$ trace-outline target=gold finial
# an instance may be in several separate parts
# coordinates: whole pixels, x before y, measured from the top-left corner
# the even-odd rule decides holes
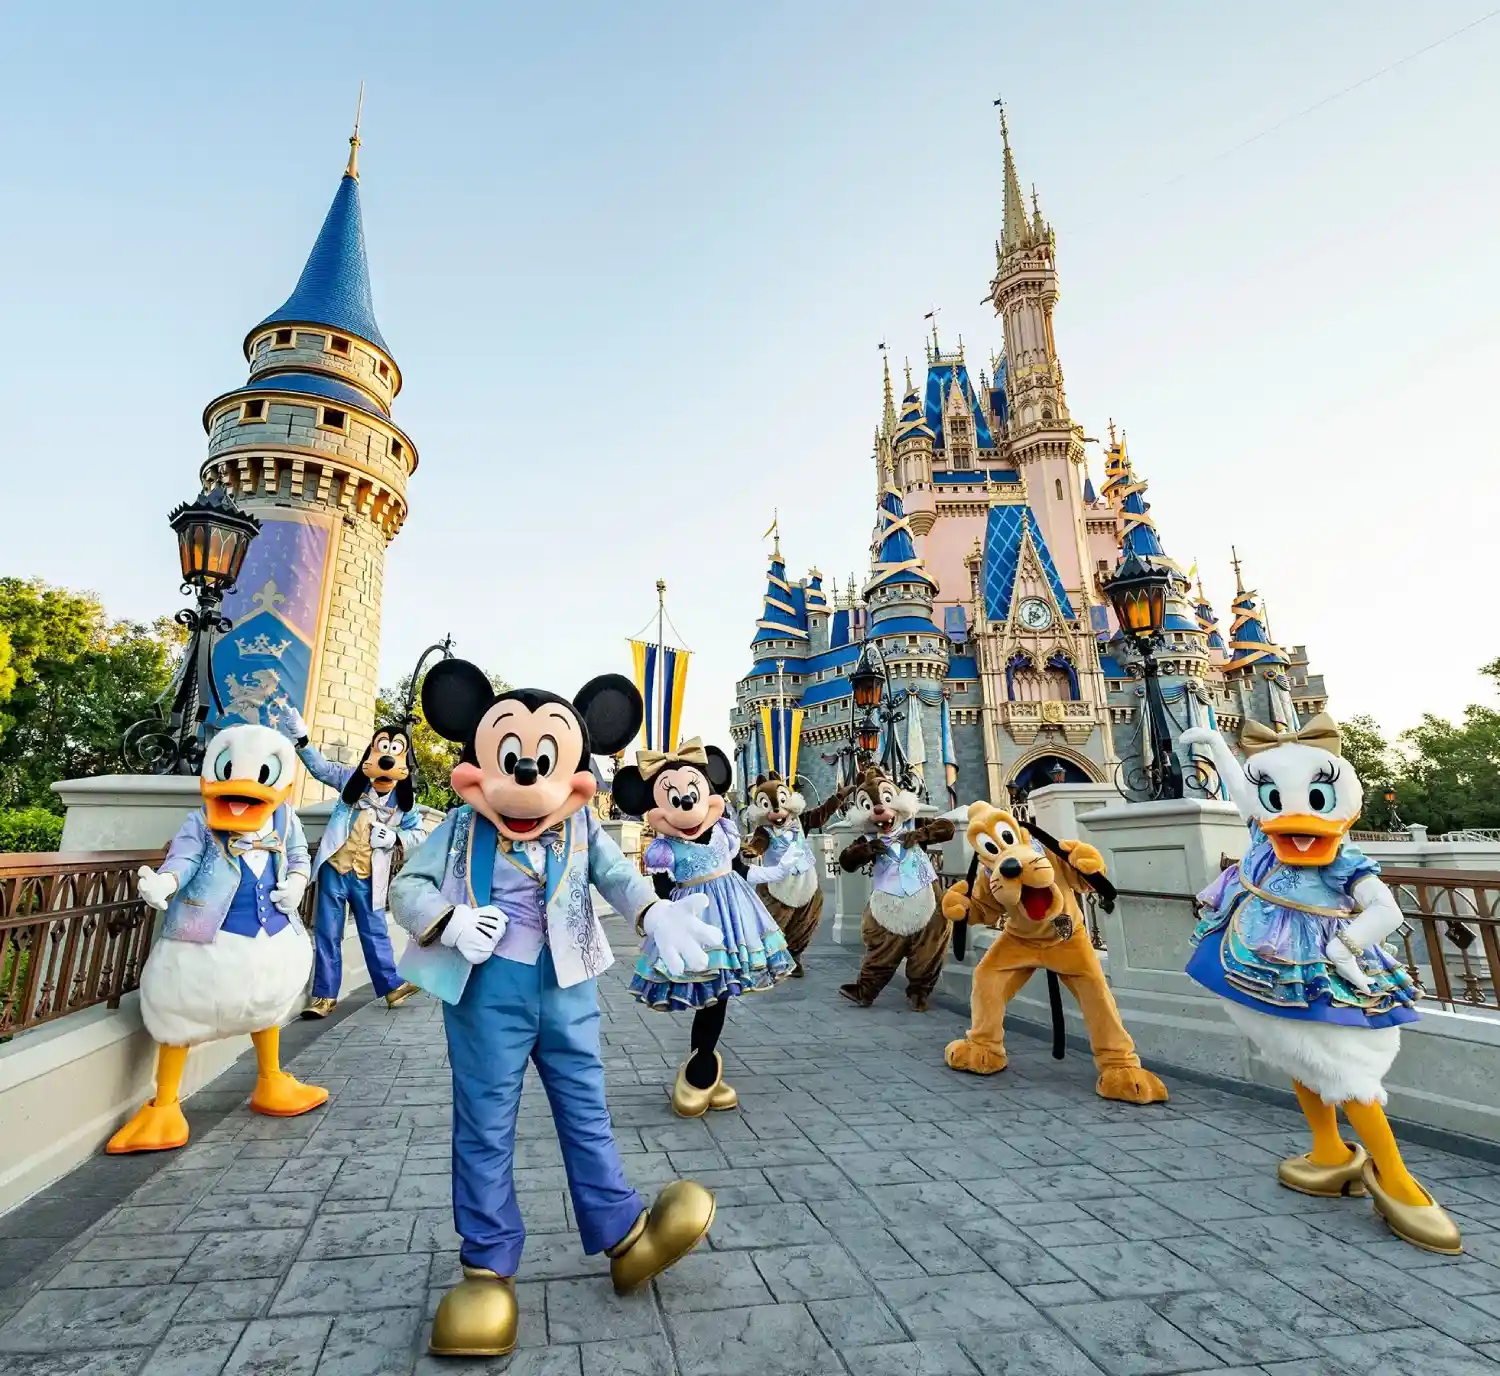
[[[1111,448],[1115,446],[1117,442],[1116,435],[1116,428],[1112,416],[1108,423],[1108,430],[1110,437]]]
[[[1241,562],[1238,557],[1235,547],[1231,546],[1231,561],[1236,577],[1236,581],[1237,595],[1243,595],[1245,591],[1242,579]]]
[[[997,97],[993,102],[994,106],[998,107],[1003,141],[1008,150],[1008,128],[1004,103],[1002,98]]]
[[[1039,199],[1037,189],[1035,183],[1033,183],[1031,189],[1034,215],[1039,219],[1041,214],[1039,206]]]
[[[913,387],[911,367],[909,356],[904,360],[906,389],[909,394]]]
[[[782,557],[779,544],[779,510],[773,507],[773,521],[771,525],[761,538],[773,537],[773,560],[780,561]]]
[[[346,176],[358,180],[358,167],[357,162],[358,152],[361,142],[359,132],[362,115],[362,107],[365,82],[361,81],[357,105],[356,117],[353,130],[349,140],[350,146],[350,152],[345,172]]]

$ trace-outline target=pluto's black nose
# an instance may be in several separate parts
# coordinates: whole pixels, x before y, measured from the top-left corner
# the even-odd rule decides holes
[[[1000,863],[999,870],[1000,874],[1007,879],[1014,879],[1020,876],[1022,872],[1022,864],[1014,858],[1007,858]]]
[[[524,757],[517,762],[514,772],[514,777],[517,783],[527,786],[535,784],[539,776],[538,766],[534,758]]]

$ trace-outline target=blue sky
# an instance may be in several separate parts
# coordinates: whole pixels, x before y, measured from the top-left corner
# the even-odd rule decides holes
[[[1227,157],[1214,155],[1488,12],[1486,0],[1403,3],[774,3],[640,4],[457,6],[33,6],[0,16],[0,409],[5,419],[3,571],[96,590],[114,613],[145,618],[179,605],[165,512],[194,489],[206,401],[243,381],[242,335],[289,293],[339,180],[359,80],[368,82],[360,170],[377,314],[407,379],[395,415],[421,449],[408,524],[389,553],[382,659],[388,683],[445,630],[463,653],[506,677],[570,691],[595,672],[629,668],[624,639],[652,616],[656,577],[695,660],[683,726],[720,741],[759,605],[772,507],[793,570],[863,571],[874,508],[870,437],[879,412],[879,339],[919,360],[927,309],[982,358],[1002,340],[984,297],[1000,222],[999,141],[990,100],[1005,94],[1020,172],[1056,229],[1063,293],[1055,321],[1071,409],[1092,435],[1121,422],[1169,551],[1202,564],[1211,598],[1227,614],[1234,543],[1282,641],[1308,643],[1340,716],[1367,710],[1394,728],[1482,697],[1475,666],[1496,656],[1493,561],[1497,445],[1500,18]]]

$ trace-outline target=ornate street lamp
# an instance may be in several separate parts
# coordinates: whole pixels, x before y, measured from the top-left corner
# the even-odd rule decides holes
[[[1049,777],[1054,785],[1062,785],[1066,780],[1066,771],[1061,761],[1054,761],[1049,773]]]
[[[233,624],[218,611],[225,596],[234,590],[250,545],[261,529],[259,520],[241,509],[225,489],[216,487],[189,503],[181,504],[169,514],[169,524],[177,536],[183,592],[196,594],[197,607],[180,610],[174,619],[192,634],[175,682],[175,690],[166,721],[155,715],[128,728],[123,743],[126,764],[140,772],[163,774],[198,772],[207,746],[209,713],[222,714],[224,708],[212,671],[212,652],[218,636],[229,631]]]
[[[1175,574],[1169,567],[1130,552],[1104,586],[1123,632],[1130,637],[1142,661],[1147,718],[1142,738],[1143,750],[1149,745],[1149,759],[1142,764],[1138,775],[1121,776],[1121,791],[1142,801],[1183,798],[1184,790],[1183,772],[1174,750],[1169,720],[1159,681],[1159,668],[1155,655],[1165,623],[1167,594]]]

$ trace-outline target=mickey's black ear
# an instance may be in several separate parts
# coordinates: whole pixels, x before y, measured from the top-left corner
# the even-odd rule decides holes
[[[705,751],[708,761],[704,771],[714,793],[722,795],[727,792],[733,780],[733,771],[731,763],[723,751],[715,746],[708,746]]]
[[[643,718],[643,703],[639,692],[630,680],[618,674],[606,674],[591,680],[575,695],[574,704],[587,729],[590,751],[595,754],[612,755],[624,748],[638,734]]]
[[[614,803],[621,812],[629,816],[642,817],[653,807],[652,787],[643,779],[636,766],[623,766],[616,771],[611,788]]]
[[[466,745],[483,715],[497,698],[485,674],[472,663],[451,657],[432,667],[425,676],[421,693],[422,710],[428,723],[443,739]]]

